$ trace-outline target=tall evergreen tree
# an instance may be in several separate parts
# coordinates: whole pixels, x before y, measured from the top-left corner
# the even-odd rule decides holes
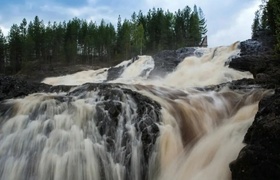
[[[78,33],[78,52],[81,57],[82,55],[82,60],[85,61],[85,57],[87,56],[88,50],[88,41],[87,43],[86,39],[88,35],[88,25],[87,21],[83,20],[81,22],[81,26]]]
[[[6,59],[6,40],[2,31],[0,27],[0,74],[3,73],[3,74],[5,73]]]
[[[207,32],[207,28],[205,16],[201,8],[199,7],[198,15],[199,17],[199,24],[200,32],[201,36],[205,36]]]
[[[61,21],[58,25],[55,21],[52,28],[54,32],[54,43],[53,47],[52,58],[59,62],[66,62],[65,59],[65,48],[64,48],[66,28],[66,22],[61,23]]]
[[[88,26],[88,36],[86,37],[86,41],[88,45],[89,49],[88,47],[88,55],[89,55],[87,60],[88,62],[89,64],[89,62],[93,63],[96,53],[96,38],[94,38],[98,36],[98,32],[97,25],[91,21],[90,22]]]
[[[23,52],[22,48],[22,44],[20,32],[20,29],[18,25],[14,24],[11,28],[10,30],[9,37],[9,59],[12,73],[17,73],[21,68],[23,55],[22,52]]]
[[[142,24],[140,23],[136,28],[133,35],[132,34],[133,38],[133,43],[136,50],[136,53],[139,53],[141,56],[143,52],[144,42],[144,29]]]
[[[277,52],[280,52],[280,1],[278,0],[263,0],[262,3],[263,3],[260,7],[260,8],[256,13],[254,21],[252,27],[252,34],[254,35],[258,29],[259,29],[265,32],[273,34],[277,42],[275,47]],[[261,14],[260,12],[261,10]]]
[[[78,47],[78,32],[80,28],[80,22],[81,22],[78,18],[74,18],[67,23],[66,27],[65,38],[64,37],[65,44],[64,42],[65,54],[66,62],[69,63],[75,63],[77,59]]]
[[[152,8],[145,16],[140,10],[137,14],[133,13],[130,20],[126,19],[122,22],[119,15],[117,26],[117,32],[111,23],[107,23],[103,20],[98,24],[75,18],[67,22],[49,22],[46,26],[41,19],[37,16],[27,24],[26,18],[18,25],[13,25],[10,32],[7,44],[8,49],[1,60],[2,64],[4,59],[6,66],[11,66],[14,73],[19,71],[23,65],[28,65],[30,60],[42,63],[52,64],[54,59],[56,63],[92,63],[98,59],[110,60],[119,59],[128,59],[138,54],[155,52],[164,49],[172,49],[184,46],[189,46],[198,45],[202,37],[207,31],[205,18],[201,9],[194,6],[193,10],[187,6],[182,10],[179,9],[175,14],[160,8]],[[267,14],[267,19],[269,19],[269,14]]]
[[[130,55],[131,51],[131,23],[126,19],[125,19],[122,25],[121,34],[122,39],[121,44],[121,45],[124,50],[124,55],[125,59],[126,59],[130,58],[131,54]]]
[[[50,23],[52,22],[49,22],[45,30],[44,37],[44,46],[43,44],[44,53],[45,57],[43,58],[51,65],[52,65],[53,55],[54,48],[55,42],[54,44],[55,39],[53,38],[55,38],[54,33],[55,33],[53,28],[53,24]]]
[[[193,12],[191,14],[189,22],[188,37],[188,46],[198,46],[202,38],[201,31],[200,31],[201,29],[199,16],[196,5],[195,4]]]
[[[21,23],[19,27],[20,29],[20,34],[21,38],[23,55],[22,60],[23,58],[23,63],[26,63],[28,60],[28,49],[29,47],[27,43],[27,20],[24,18]]]
[[[36,60],[41,60],[42,58],[43,52],[43,45],[44,41],[43,36],[44,38],[44,25],[43,21],[40,20],[38,16],[35,16],[33,23],[33,27],[30,28],[32,28],[32,32],[31,36],[34,42],[35,46],[34,45],[35,53]]]
[[[261,29],[260,25],[261,27],[260,18],[260,11],[259,10],[255,12],[255,15],[254,20],[252,26],[252,36],[254,37],[257,31],[259,31]]]

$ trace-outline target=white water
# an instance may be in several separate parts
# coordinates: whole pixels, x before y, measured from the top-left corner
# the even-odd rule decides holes
[[[118,83],[129,84],[112,88],[122,95],[110,96],[116,98],[111,100],[98,89],[92,89],[88,91],[79,93],[71,93],[80,87],[72,89],[70,93],[64,92],[57,94],[33,94],[21,99],[8,100],[3,105],[11,108],[0,112],[0,180],[38,179],[47,180],[75,180],[104,179],[109,180],[136,179],[183,180],[226,180],[231,178],[229,163],[235,159],[243,145],[242,140],[257,111],[259,99],[272,92],[257,89],[233,91],[225,87],[218,91],[199,91],[191,87],[201,87],[218,84],[238,79],[252,77],[249,72],[240,72],[230,69],[223,64],[232,56],[238,55],[237,43],[227,47],[220,47],[216,49],[197,49],[204,52],[203,57],[189,57],[180,63],[176,69],[165,77],[151,80],[147,79],[149,71],[155,66],[150,56],[142,56],[134,62],[130,60],[122,63],[126,68],[120,77],[109,83]],[[160,131],[154,147],[150,151],[148,164],[143,164],[144,153],[141,138],[144,134],[138,132],[136,128],[139,107],[138,102],[121,88],[130,89],[148,97],[161,104],[160,120],[157,124]],[[106,80],[107,69],[93,71],[85,71],[61,77],[46,78],[43,82],[54,85],[64,84],[69,85],[80,85],[87,82],[101,82]],[[110,135],[110,126],[101,131],[109,131],[103,135],[100,130],[100,117],[105,117],[106,121],[112,123],[117,122],[114,133],[114,149],[106,145]],[[108,116],[110,109],[106,108],[106,103],[113,104],[120,104],[121,113],[114,117]],[[147,117],[153,119],[157,118],[151,110],[145,109],[143,123]],[[124,131],[129,135],[129,142],[124,135]],[[126,161],[130,162],[128,167],[124,166]],[[147,170],[143,171],[143,166],[147,166]],[[122,146],[125,140],[127,142],[126,146]],[[146,69],[146,75],[141,74]]]
[[[239,43],[235,43],[230,46],[224,46],[216,48],[198,48],[196,51],[203,52],[203,56],[199,58],[195,56],[188,57],[183,60],[173,72],[164,77],[156,79],[147,79],[147,75],[151,70],[147,71],[145,76],[140,76],[144,70],[150,69],[154,68],[154,63],[151,56],[140,56],[139,60],[132,62],[132,60],[124,61],[115,67],[123,66],[127,67],[118,79],[111,81],[111,83],[140,84],[175,87],[177,88],[200,87],[210,85],[214,85],[244,78],[252,78],[253,76],[248,72],[240,72],[223,65],[233,56],[237,56],[240,51],[237,47]],[[107,72],[102,73],[97,76],[94,76],[104,70],[103,69],[96,71],[83,71],[70,75],[52,78],[46,78],[43,83],[54,85],[80,85],[87,82],[96,82],[98,83],[106,79]]]

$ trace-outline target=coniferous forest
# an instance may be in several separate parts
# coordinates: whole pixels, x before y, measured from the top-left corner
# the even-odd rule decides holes
[[[255,13],[255,17],[252,26],[252,35],[253,37],[257,35],[259,31],[269,34],[275,39],[275,51],[278,55],[280,52],[280,1],[278,0],[262,0],[262,4],[261,4],[259,9]]]
[[[35,63],[40,67],[44,66],[80,64],[94,65],[100,62],[110,65],[118,62],[122,60],[129,59],[137,55],[146,54],[151,54],[164,49],[174,49],[187,46],[198,46],[202,39],[207,33],[206,21],[202,9],[195,6],[191,9],[188,5],[186,7],[173,13],[159,8],[150,9],[146,15],[140,11],[132,14],[131,19],[123,19],[119,16],[116,28],[112,23],[108,23],[103,20],[99,23],[84,20],[76,17],[71,20],[62,22],[45,22],[37,16],[33,20],[29,22],[24,18],[20,24],[13,24],[7,36],[4,36],[0,28],[0,74],[15,74]]]

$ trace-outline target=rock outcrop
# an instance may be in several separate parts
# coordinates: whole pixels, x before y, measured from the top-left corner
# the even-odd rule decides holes
[[[31,83],[11,77],[0,76],[0,83],[0,126],[7,120],[13,117],[16,110],[15,106],[10,103],[6,103],[4,99],[28,96],[28,94],[39,92],[56,92],[63,91],[64,93],[49,98],[54,98],[57,107],[63,108],[67,107],[76,109],[72,103],[81,99],[94,98],[94,103],[95,112],[87,117],[86,121],[94,119],[97,130],[104,141],[103,144],[106,150],[111,154],[113,161],[123,166],[127,169],[126,179],[131,179],[131,167],[134,143],[141,145],[141,169],[139,169],[141,175],[140,179],[147,179],[148,165],[155,148],[155,143],[159,133],[159,128],[157,124],[160,122],[160,111],[161,107],[158,103],[139,93],[126,88],[125,85],[100,83],[90,83],[75,87],[67,86],[52,86],[36,83]],[[39,103],[34,106],[29,114],[30,120],[39,119],[42,114],[46,110],[46,106],[43,106]],[[105,177],[106,167],[100,166],[101,177]],[[46,133],[48,135],[53,131],[53,127],[49,126]],[[82,132],[87,136],[87,128]],[[90,96],[89,92],[93,92],[94,96]],[[121,140],[121,142],[115,143]]]
[[[9,76],[0,75],[0,101],[7,99],[21,97],[27,96],[29,94],[40,92],[53,92],[66,91],[70,90],[71,86],[52,86],[40,83],[26,81],[20,78]]]
[[[256,115],[253,123],[247,132],[244,138],[245,147],[240,152],[236,160],[229,165],[232,172],[232,180],[262,180],[267,179],[272,180],[280,179],[280,120],[280,62],[279,55],[274,54],[272,48],[274,43],[273,38],[261,32],[251,39],[241,43],[241,56],[232,60],[228,66],[237,70],[250,71],[254,76],[254,80],[243,80],[243,84],[247,85],[252,84],[259,86],[260,85],[269,89],[275,89],[275,94],[260,100],[258,113]]]
[[[259,109],[254,121],[252,125],[245,136],[244,141],[246,145],[240,152],[238,157],[235,161],[230,164],[230,168],[232,172],[232,180],[262,180],[266,179],[273,180],[280,179],[280,135],[280,89],[276,89],[274,95],[267,97],[260,101],[259,105]]]
[[[276,84],[280,84],[280,60],[278,55],[274,54],[273,47],[274,41],[272,37],[268,35],[263,32],[259,32],[253,38],[240,43],[240,47],[241,51],[240,56],[231,60],[228,67],[243,71],[250,71],[253,75],[256,82],[257,83],[267,84],[271,83]]]
[[[181,48],[177,50],[164,50],[159,52],[152,56],[154,60],[155,64],[155,65],[154,69],[150,72],[149,77],[149,78],[158,77],[156,76],[163,77],[174,70],[181,61],[186,57],[194,55],[196,48],[190,47],[184,47],[186,48]]]

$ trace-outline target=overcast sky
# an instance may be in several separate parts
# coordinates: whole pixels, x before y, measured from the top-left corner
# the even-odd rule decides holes
[[[12,24],[19,24],[23,18],[26,18],[28,22],[33,20],[36,15],[46,23],[49,21],[56,21],[58,22],[66,20],[67,21],[75,17],[88,20],[92,20],[99,23],[102,18],[107,22],[116,24],[119,14],[123,19],[125,18],[130,19],[133,12],[138,13],[139,10],[142,10],[144,14],[153,7],[167,9],[172,12],[182,9],[187,5],[192,8],[194,4],[202,8],[203,11],[207,20],[208,36],[208,43],[211,47],[223,45],[228,45],[238,41],[249,39],[251,35],[251,25],[253,21],[255,11],[257,10],[261,0],[141,0],[91,0],[1,0],[0,11],[0,27],[6,36]]]

